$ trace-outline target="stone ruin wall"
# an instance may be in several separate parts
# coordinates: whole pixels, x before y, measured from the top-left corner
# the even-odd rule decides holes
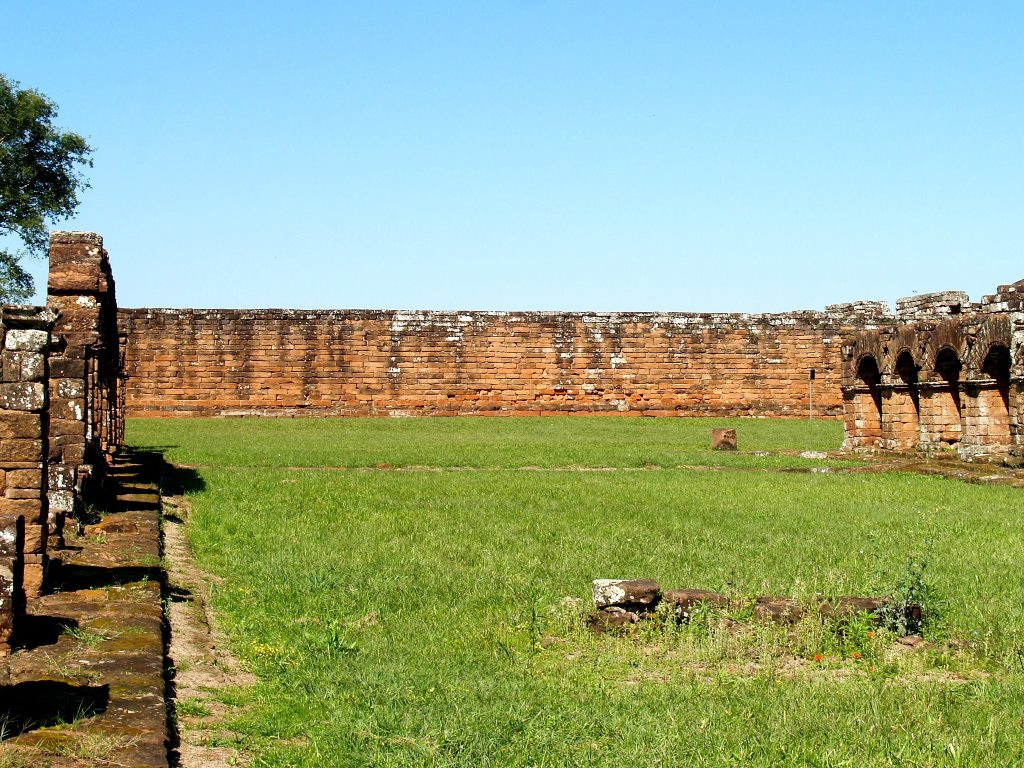
[[[16,627],[17,617],[24,608],[26,596],[41,592],[47,557],[48,521],[46,458],[48,451],[47,389],[48,385],[47,357],[50,351],[54,315],[44,308],[7,306],[0,310],[0,438],[0,654],[4,653]]]
[[[888,310],[882,303],[866,302],[788,314],[548,313],[150,309],[120,310],[119,325],[126,340],[127,412],[129,416],[244,415],[550,415],[555,414],[806,416],[809,411],[809,374],[814,369],[814,415],[820,417],[841,417],[842,337],[851,330],[875,326]]]
[[[28,600],[41,594],[45,587],[50,552],[62,546],[65,516],[80,513],[86,504],[101,497],[104,466],[123,441],[123,385],[113,281],[101,238],[95,234],[62,232],[51,235],[48,307],[4,306],[0,312],[0,599],[0,656],[8,652]]]
[[[972,304],[967,294],[952,292],[931,294],[898,301],[896,317],[874,329],[852,334],[843,344],[843,393],[845,413],[845,447],[852,449],[915,450],[951,450],[964,459],[1024,456],[1024,280],[998,288],[996,293]]]

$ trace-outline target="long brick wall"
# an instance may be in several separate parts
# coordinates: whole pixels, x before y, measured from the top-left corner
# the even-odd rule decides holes
[[[817,416],[841,417],[842,337],[853,330],[870,327],[889,310],[882,304],[869,302],[829,307],[825,311],[778,314],[671,314],[537,313],[148,309],[120,309],[119,328],[126,341],[126,407],[128,416],[281,414],[285,415],[414,415],[595,413],[645,415],[805,416],[808,412],[810,370],[815,370],[814,411]]]

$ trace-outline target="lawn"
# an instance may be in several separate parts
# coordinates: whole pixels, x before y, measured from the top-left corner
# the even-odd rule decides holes
[[[1019,734],[1024,728],[1024,586],[1017,570],[1024,537],[1021,491],[906,474],[846,474],[843,462],[798,457],[799,451],[838,449],[842,426],[834,422],[614,418],[468,419],[138,420],[129,422],[129,443],[163,449],[168,460],[196,468],[189,533],[199,564],[215,576],[212,603],[258,685],[221,694],[238,707],[238,729],[257,766],[681,766],[1014,765],[1024,760]],[[885,594],[908,575],[910,562],[926,562],[924,577],[936,596],[925,649],[908,653],[890,633],[856,625],[841,632],[809,620],[791,629],[759,624],[740,612],[706,615],[683,627],[664,622],[628,636],[593,636],[579,621],[594,577],[652,577],[667,587],[701,587],[746,597],[769,593],[813,601],[815,594]],[[741,453],[724,455],[707,450],[711,426],[737,426]]]

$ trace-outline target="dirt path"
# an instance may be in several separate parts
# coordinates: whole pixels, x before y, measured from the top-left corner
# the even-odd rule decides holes
[[[181,768],[220,768],[249,765],[249,756],[236,746],[242,737],[224,724],[231,712],[216,696],[224,688],[252,685],[255,680],[230,652],[225,636],[218,629],[207,604],[211,576],[196,568],[185,534],[185,525],[191,507],[182,496],[164,496],[164,559],[168,582],[168,617],[171,629],[169,659],[175,671],[171,688],[171,701],[178,728],[178,742],[171,755],[171,765]]]

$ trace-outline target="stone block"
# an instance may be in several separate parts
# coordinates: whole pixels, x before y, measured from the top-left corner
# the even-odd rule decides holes
[[[70,464],[78,464],[84,461],[85,451],[85,445],[84,440],[70,436],[64,436],[50,441],[49,452],[49,457],[51,461],[57,461]]]
[[[15,411],[0,411],[0,439],[6,440],[11,438],[32,439],[39,439],[42,435],[42,420],[40,414]]]
[[[672,589],[664,592],[662,596],[662,602],[675,606],[683,618],[688,618],[691,613],[702,606],[721,608],[728,607],[730,603],[728,596],[716,592],[694,589]]]
[[[3,347],[7,350],[17,351],[44,352],[48,347],[50,336],[49,331],[33,329],[9,329],[6,334]]]
[[[21,411],[25,412],[34,411],[40,411],[45,407],[47,400],[47,393],[44,384],[37,382],[20,382],[0,384],[0,409]]]
[[[27,521],[37,520],[41,517],[42,507],[40,500],[22,499],[11,499],[4,497],[0,497],[0,516],[21,516],[25,517]]]
[[[787,598],[764,596],[758,597],[754,608],[754,616],[759,619],[782,623],[796,623],[802,616],[801,606],[798,601]]]
[[[48,495],[49,508],[51,513],[57,512],[69,515],[73,514],[75,510],[75,495],[73,491],[69,490],[61,490],[57,491],[50,491]]]
[[[41,554],[46,552],[48,526],[45,522],[41,524],[37,523],[26,523],[24,533],[24,538],[23,551],[27,554]]]
[[[82,400],[85,394],[85,383],[83,379],[63,378],[55,381],[54,392],[55,390],[55,398],[76,399]]]
[[[42,487],[43,475],[42,469],[17,469],[6,472],[6,486],[25,489],[38,489]]]
[[[50,465],[48,468],[48,486],[50,490],[70,490],[75,488],[77,474],[76,467],[67,465]]]
[[[41,381],[45,379],[46,371],[45,358],[43,354],[35,352],[13,351],[5,351],[0,353],[3,381],[11,382]]]
[[[43,441],[36,439],[18,439],[13,438],[0,441],[0,463],[17,462],[43,462]]]
[[[860,614],[867,614],[877,621],[888,601],[883,598],[871,597],[841,596],[821,603],[818,609],[819,618],[823,621],[829,621],[837,619],[852,618]]]
[[[66,351],[63,355],[50,358],[50,375],[52,379],[69,378],[76,379],[83,379],[86,373],[86,367],[84,356],[81,357],[69,356]]]
[[[712,450],[729,451],[737,450],[737,435],[735,429],[721,428],[716,428],[712,430],[712,439],[711,444]]]
[[[40,597],[43,593],[44,589],[45,571],[45,564],[25,563],[23,567],[22,587],[24,594],[27,599],[34,599]]]
[[[610,606],[605,608],[592,611],[587,618],[588,625],[595,633],[600,634],[610,630],[622,630],[640,621],[641,615],[634,611],[629,611],[616,606]]]
[[[650,579],[635,579],[631,580],[611,579],[595,579],[592,584],[593,601],[596,608],[601,609],[611,607],[633,608],[637,607],[654,608],[661,598],[660,586],[657,581]]]
[[[56,420],[67,421],[82,421],[85,417],[85,404],[83,399],[74,399],[54,398],[51,403],[50,410],[51,417]]]
[[[25,523],[23,516],[0,513],[0,557],[7,558],[15,557],[23,548],[24,527]]]
[[[7,486],[2,497],[12,499],[40,499],[42,495],[41,488],[18,488]]]

